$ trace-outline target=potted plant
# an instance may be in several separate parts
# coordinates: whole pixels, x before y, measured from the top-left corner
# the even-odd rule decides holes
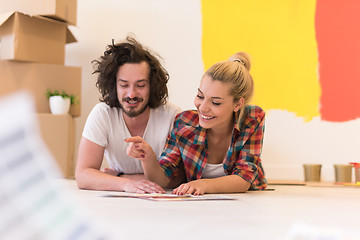
[[[49,100],[50,109],[52,114],[65,114],[69,113],[70,105],[76,103],[76,95],[66,93],[63,89],[61,93],[57,90],[55,90],[47,89],[46,94],[46,95]]]

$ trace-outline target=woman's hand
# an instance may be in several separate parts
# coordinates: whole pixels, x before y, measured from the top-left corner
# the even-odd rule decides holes
[[[200,179],[185,183],[181,185],[177,188],[173,190],[173,194],[181,195],[188,194],[199,195],[207,193],[242,193],[247,191],[251,185],[251,184],[239,176],[237,175],[228,175],[223,177],[204,179]]]
[[[138,136],[134,137],[131,137],[124,140],[126,142],[130,143],[126,151],[128,156],[138,159],[142,161],[150,161],[151,159],[155,159],[156,161],[156,156],[151,146],[142,138]]]
[[[140,193],[140,194],[147,193],[165,193],[165,190],[162,188],[157,184],[148,180],[129,180],[124,186],[124,190],[125,192]]]
[[[196,180],[186,183],[182,184],[178,187],[174,189],[172,193],[174,194],[181,195],[191,194],[196,195],[201,195],[205,193],[207,185],[206,180],[202,179],[198,179],[200,180]]]
[[[145,177],[150,180],[156,183],[165,188],[169,186],[170,180],[165,174],[164,171],[159,164],[155,153],[149,144],[141,137],[137,136],[138,137],[133,137],[123,140],[131,144],[127,147],[127,151],[128,156],[138,159],[141,161],[144,172]]]

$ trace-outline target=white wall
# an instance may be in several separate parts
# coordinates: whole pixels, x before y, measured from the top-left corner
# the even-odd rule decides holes
[[[99,94],[95,86],[96,77],[92,73],[92,66],[91,61],[99,57],[104,51],[106,45],[111,43],[112,39],[123,40],[129,32],[134,33],[139,41],[161,55],[164,59],[163,63],[170,75],[169,89],[170,101],[185,109],[193,108],[193,99],[204,70],[201,55],[202,22],[200,0],[97,0],[78,0],[78,25],[71,28],[78,42],[66,46],[66,65],[82,67],[82,116],[76,120],[77,129],[76,136],[77,148],[87,116],[94,105],[98,102]],[[304,122],[302,118],[283,110],[267,110],[266,131],[262,158],[267,178],[303,180],[302,163],[323,163],[323,181],[334,181],[333,164],[354,161],[360,162],[360,157],[358,150],[360,143],[358,137],[360,133],[360,119],[343,123],[332,123],[322,121],[316,118],[309,122]]]

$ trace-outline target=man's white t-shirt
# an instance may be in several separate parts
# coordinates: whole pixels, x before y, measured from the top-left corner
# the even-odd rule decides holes
[[[120,172],[131,174],[143,173],[143,169],[140,160],[129,157],[126,153],[126,149],[129,143],[124,142],[124,139],[131,137],[130,133],[124,121],[122,109],[114,107],[110,108],[107,104],[102,102],[97,104],[90,113],[87,119],[82,136],[99,145],[105,147],[104,155],[107,160],[110,167]],[[159,158],[163,150],[168,135],[172,129],[175,116],[182,111],[180,108],[168,102],[166,105],[162,105],[156,109],[150,108],[150,115],[143,137],[147,143],[151,146],[158,158]]]

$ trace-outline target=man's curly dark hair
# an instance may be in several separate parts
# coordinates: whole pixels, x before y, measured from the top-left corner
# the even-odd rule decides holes
[[[99,100],[106,103],[111,107],[121,107],[120,103],[117,96],[117,92],[116,83],[117,85],[116,77],[119,67],[127,63],[140,63],[144,61],[148,63],[150,67],[150,86],[149,107],[156,108],[162,104],[166,104],[168,95],[167,83],[169,79],[169,74],[162,66],[157,58],[159,55],[150,52],[150,50],[145,48],[131,36],[128,36],[124,42],[116,44],[112,40],[112,44],[107,46],[103,56],[96,60],[91,61],[94,65],[94,73],[98,74],[96,85],[102,96]]]

